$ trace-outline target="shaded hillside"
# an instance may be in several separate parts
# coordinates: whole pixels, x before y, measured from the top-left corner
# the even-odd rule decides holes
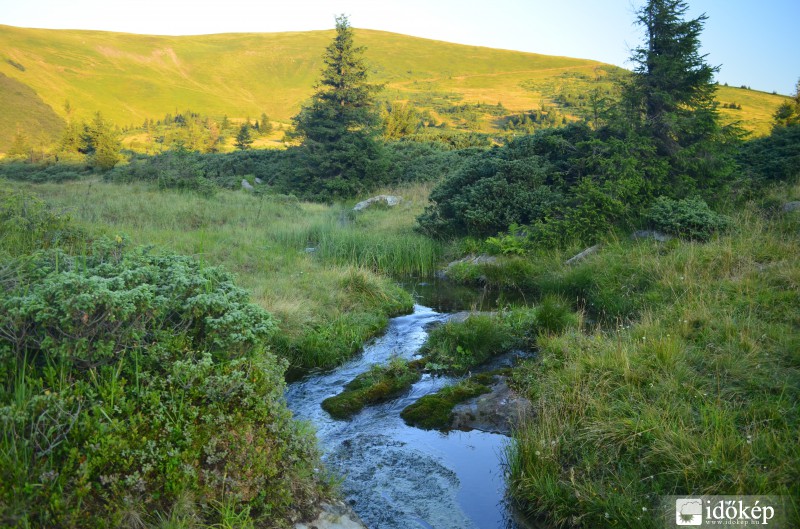
[[[64,122],[30,87],[23,83],[0,73],[0,131],[0,151],[4,152],[10,148],[17,130],[22,131],[26,134],[29,146],[36,147],[43,144],[48,145],[56,139],[64,126]]]

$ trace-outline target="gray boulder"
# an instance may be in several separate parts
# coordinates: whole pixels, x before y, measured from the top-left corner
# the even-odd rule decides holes
[[[249,191],[255,190],[254,189],[254,188],[246,179],[242,179],[241,184],[242,189]]]
[[[317,517],[312,521],[305,523],[299,523],[295,524],[294,529],[366,529],[366,527],[352,509],[344,503],[339,501],[335,501],[330,503],[322,503],[320,506],[320,511]]]
[[[639,230],[631,233],[631,239],[651,239],[655,240],[659,242],[666,242],[672,239],[673,237],[667,234],[662,233],[658,231],[652,230]]]
[[[380,202],[384,202],[387,206],[392,207],[396,206],[402,201],[402,197],[390,195],[377,195],[379,196],[372,197],[366,200],[360,202],[354,206],[353,211],[360,211]]]
[[[800,201],[792,201],[784,204],[782,208],[784,212],[791,212],[800,210]]]

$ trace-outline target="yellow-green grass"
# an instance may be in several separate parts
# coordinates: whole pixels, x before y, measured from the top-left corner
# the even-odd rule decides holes
[[[739,123],[741,127],[757,136],[769,135],[771,128],[774,114],[780,104],[791,99],[790,98],[760,91],[726,86],[719,86],[716,99],[720,102],[720,112],[726,122],[732,122]],[[721,108],[725,104],[734,104],[741,105],[742,109]]]
[[[334,32],[324,31],[258,34],[228,34],[176,37],[139,35],[91,31],[27,29],[0,25],[1,73],[32,88],[43,102],[64,118],[64,102],[69,100],[77,118],[87,118],[97,110],[119,125],[140,125],[145,118],[157,119],[188,108],[216,118],[258,116],[264,111],[274,120],[286,124],[312,92],[322,66],[321,57]],[[500,104],[512,111],[529,110],[554,97],[551,89],[531,89],[531,86],[555,87],[571,82],[563,78],[564,73],[575,72],[593,77],[598,68],[615,69],[595,61],[454,44],[373,30],[355,30],[358,43],[367,47],[366,57],[372,68],[372,81],[386,85],[383,97],[390,100],[416,100],[419,95],[446,94],[458,102]],[[742,101],[745,127],[763,134],[782,96],[725,87],[721,97]],[[485,115],[479,127],[485,131],[495,128]],[[415,103],[420,108],[431,108],[428,102]]]
[[[623,242],[608,243],[600,253],[586,260],[608,265],[623,260],[652,276],[653,286],[642,300],[640,316],[634,321],[620,321],[616,329],[576,330],[538,338],[539,356],[514,373],[534,403],[535,414],[516,434],[508,453],[511,494],[525,511],[562,527],[664,527],[659,508],[661,495],[722,494],[782,494],[788,514],[787,527],[798,525],[800,446],[796,440],[800,429],[800,339],[800,270],[796,256],[800,247],[798,214],[752,208],[736,213],[732,231],[705,244],[674,241],[668,244]],[[772,204],[800,197],[797,186],[772,198]],[[621,290],[619,295],[643,295]]]
[[[414,217],[421,212],[427,199],[427,188],[420,186],[393,191],[407,199],[394,210],[376,210],[354,215],[347,206],[302,203],[290,198],[255,197],[245,192],[223,191],[208,199],[193,194],[156,190],[145,185],[122,185],[91,181],[80,181],[59,185],[10,184],[31,192],[69,213],[78,224],[93,233],[127,237],[134,244],[153,244],[222,265],[237,275],[239,284],[251,291],[255,301],[279,318],[281,330],[275,344],[298,368],[330,367],[357,351],[368,338],[383,330],[389,316],[411,309],[411,298],[385,276],[390,273],[433,272],[431,263],[439,254],[439,247],[412,231]],[[329,245],[350,247],[352,254],[327,256],[325,250],[306,251],[318,243],[308,237],[322,229]]]

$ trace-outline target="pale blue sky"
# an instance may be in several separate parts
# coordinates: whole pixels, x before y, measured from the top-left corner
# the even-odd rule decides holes
[[[0,24],[26,27],[92,29],[138,33],[176,35],[230,32],[263,32],[298,31],[332,28],[334,14],[349,14],[352,26],[390,31],[445,41],[598,60],[626,67],[631,48],[641,43],[641,32],[633,24],[635,8],[644,0],[237,0],[0,0]],[[709,17],[701,39],[710,64],[723,66],[717,80],[736,86],[744,84],[756,89],[787,94],[793,93],[800,74],[800,39],[797,35],[800,19],[800,0],[689,0],[691,16],[706,13]]]

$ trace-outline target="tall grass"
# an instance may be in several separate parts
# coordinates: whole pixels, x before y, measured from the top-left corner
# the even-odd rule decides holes
[[[347,358],[384,327],[388,317],[411,309],[412,298],[385,276],[432,275],[442,246],[413,232],[414,217],[423,209],[429,188],[416,185],[398,190],[386,190],[405,197],[403,203],[395,208],[370,210],[357,214],[340,205],[332,206],[300,202],[286,197],[254,196],[247,193],[223,191],[209,198],[176,191],[158,191],[141,184],[111,184],[86,180],[55,185],[9,184],[33,192],[73,218],[88,234],[126,237],[136,244],[152,244],[195,256],[212,264],[221,264],[238,276],[238,283],[252,292],[255,301],[279,318],[280,332],[274,344],[296,368],[329,367]],[[370,288],[366,291],[347,287],[355,276]]]
[[[516,434],[506,453],[511,494],[524,511],[560,526],[601,527],[662,527],[659,496],[677,494],[782,494],[789,518],[787,527],[799,525],[800,471],[800,365],[798,329],[800,324],[800,270],[797,259],[800,219],[795,213],[764,220],[755,206],[736,215],[734,232],[705,244],[683,242],[661,245],[654,243],[621,243],[607,248],[597,262],[626,262],[615,271],[633,278],[648,275],[648,288],[629,291],[638,310],[636,320],[621,321],[620,326],[582,333],[577,330],[539,337],[539,358],[516,371],[516,378],[533,401],[536,413]]]

